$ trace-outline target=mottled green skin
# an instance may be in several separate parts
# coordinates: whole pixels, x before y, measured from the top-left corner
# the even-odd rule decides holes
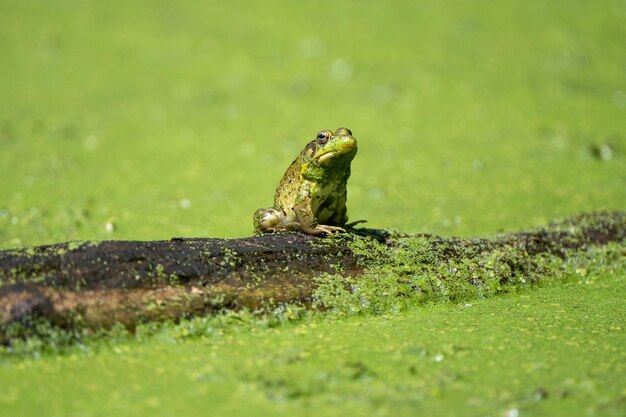
[[[273,207],[256,211],[253,218],[256,234],[297,230],[312,235],[320,235],[343,230],[348,218],[346,207],[347,192],[346,187],[350,172],[350,164],[357,152],[357,143],[349,129],[339,128],[334,133],[327,130],[319,132],[315,140],[311,141],[289,167],[283,176],[276,190]]]

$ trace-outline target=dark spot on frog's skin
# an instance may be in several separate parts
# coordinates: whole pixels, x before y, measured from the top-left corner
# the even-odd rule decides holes
[[[309,158],[310,158],[314,155],[316,148],[316,143],[313,141],[306,146],[302,153],[304,157],[305,156]]]
[[[335,197],[333,196],[328,196],[321,202],[318,208],[318,212],[321,212],[326,209],[332,209],[335,203]]]

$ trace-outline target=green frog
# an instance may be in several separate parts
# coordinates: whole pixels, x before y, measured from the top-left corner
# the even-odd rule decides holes
[[[276,190],[273,207],[257,210],[253,217],[256,234],[290,231],[298,231],[317,236],[346,231],[347,215],[346,203],[347,195],[346,185],[350,174],[350,165],[357,152],[357,142],[348,128],[338,128],[334,133],[329,130],[320,131],[314,140],[308,143],[304,149],[292,163],[283,176]]]

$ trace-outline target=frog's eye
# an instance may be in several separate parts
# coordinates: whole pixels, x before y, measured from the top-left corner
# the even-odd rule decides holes
[[[327,143],[330,138],[330,132],[326,131],[322,131],[317,134],[317,142],[322,145],[326,143]]]

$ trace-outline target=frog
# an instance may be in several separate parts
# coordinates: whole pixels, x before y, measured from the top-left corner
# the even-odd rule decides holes
[[[329,130],[319,131],[314,139],[308,143],[287,169],[279,183],[275,193],[273,207],[256,210],[253,216],[255,234],[276,233],[297,231],[314,236],[321,236],[339,232],[346,232],[346,229],[361,221],[349,224],[346,205],[347,195],[347,182],[351,173],[351,163],[357,152],[357,141],[348,128],[340,127],[333,132]]]

